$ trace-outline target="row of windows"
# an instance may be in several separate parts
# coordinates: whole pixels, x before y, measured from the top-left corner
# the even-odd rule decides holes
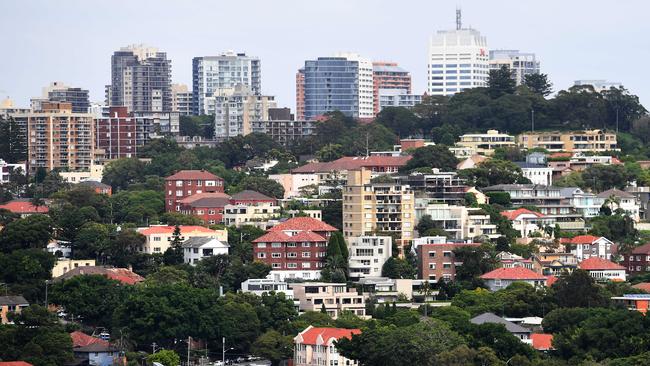
[[[298,253],[296,252],[288,252],[290,253],[285,253],[287,259],[288,258],[298,258]],[[271,258],[275,258],[275,259],[283,257],[281,253],[273,252],[275,253],[271,253]],[[258,258],[262,259],[267,258],[267,253],[261,252],[257,254],[257,258]],[[301,255],[302,258],[311,258],[311,252],[302,252]],[[318,252],[320,253],[315,253],[315,257],[319,258],[323,258],[327,255],[326,254],[325,252]]]
[[[275,243],[271,243],[271,248],[283,248],[281,247],[293,248],[297,247],[299,243],[301,245],[300,246],[305,248],[312,247],[325,247],[328,245],[324,242],[317,242],[312,244],[311,242],[304,242],[300,243],[294,242],[289,242],[287,243]],[[257,243],[257,248],[267,248],[267,243]]]
[[[298,267],[298,263],[285,263],[283,266],[283,263],[272,263],[271,265],[272,269],[297,269]],[[307,269],[312,267],[310,262],[302,262],[300,266],[300,268]],[[324,263],[320,262],[319,263],[315,263],[315,268],[322,268],[324,265]]]

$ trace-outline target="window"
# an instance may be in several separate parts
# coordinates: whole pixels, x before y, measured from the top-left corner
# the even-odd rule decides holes
[[[286,246],[291,248],[295,248],[296,247],[296,243],[292,242],[288,243],[287,242]]]
[[[297,258],[297,253],[293,252],[289,252],[288,254],[287,252],[287,258]]]
[[[297,268],[297,264],[295,263],[287,263],[287,268]]]
[[[272,267],[273,269],[277,269],[281,268],[281,264],[279,263],[272,263]]]
[[[159,247],[154,247],[153,250],[154,252],[159,253],[161,252],[161,248]]]
[[[280,243],[272,243],[272,248],[278,248],[282,247],[282,244]]]
[[[309,252],[302,252],[302,257],[305,258],[309,258],[311,257],[311,253]]]
[[[303,242],[302,245],[302,247],[311,247],[311,244],[308,242]]]
[[[266,243],[258,243],[257,246],[259,248],[266,248]]]
[[[266,253],[258,253],[257,256],[259,258],[266,258]]]
[[[272,258],[281,258],[281,253],[272,253]]]

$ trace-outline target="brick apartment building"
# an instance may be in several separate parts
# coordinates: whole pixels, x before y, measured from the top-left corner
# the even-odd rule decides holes
[[[642,274],[650,271],[650,243],[638,247],[634,249],[631,253],[627,254],[620,253],[623,259],[622,264],[626,269],[628,274],[631,276]]]
[[[104,117],[95,119],[96,131],[96,146],[105,150],[106,158],[110,159],[129,158],[137,156],[138,143],[136,119],[129,114],[127,107],[109,107],[109,115]]]
[[[319,279],[327,249],[327,243],[331,233],[337,231],[337,229],[319,220],[308,217],[297,217],[288,220],[268,230],[266,234],[253,241],[253,250],[254,258],[272,266],[271,274],[275,280],[282,280],[289,278]]]
[[[183,170],[165,178],[165,208],[167,212],[180,212],[181,208],[180,201],[195,194],[203,193],[224,192],[224,179],[204,170]]]
[[[217,224],[222,222],[225,208],[230,202],[230,196],[221,192],[212,192],[208,193],[198,193],[177,201],[180,207],[179,212],[185,215],[189,215],[197,217],[203,220],[207,224]]]
[[[439,282],[441,279],[454,281],[456,273],[456,267],[463,264],[455,260],[454,250],[463,247],[477,247],[481,245],[477,243],[437,243],[435,244],[422,244],[417,247],[418,265],[418,274],[420,279],[428,280],[431,282]]]

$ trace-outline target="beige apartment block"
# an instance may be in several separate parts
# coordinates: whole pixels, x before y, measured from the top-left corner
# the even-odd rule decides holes
[[[415,204],[414,193],[408,185],[401,185],[396,182],[388,183],[371,183],[371,171],[365,169],[349,171],[347,183],[343,190],[343,232],[346,240],[355,237],[373,234],[385,235],[396,234],[398,244],[403,255],[403,247],[411,242],[415,225]]]
[[[521,147],[529,149],[536,148],[542,148],[552,152],[557,152],[561,151],[574,153],[579,152],[591,152],[618,151],[617,138],[615,133],[597,129],[592,130],[565,132],[554,131],[544,132],[524,133],[518,136],[518,143]]]
[[[515,137],[504,133],[501,133],[497,130],[488,130],[487,133],[481,134],[467,134],[460,136],[460,140],[455,144],[459,147],[470,149],[472,151],[476,154],[489,156],[494,154],[494,150],[498,148],[515,146]]]
[[[39,168],[44,168],[49,171],[57,168],[70,171],[89,170],[95,156],[93,147],[94,133],[93,115],[88,113],[72,113],[72,104],[65,102],[42,102],[40,109],[28,114],[28,156],[30,173],[34,173]]]
[[[344,311],[349,311],[360,317],[365,317],[365,303],[364,296],[357,293],[356,288],[348,288],[345,283],[329,283],[308,282],[304,283],[294,283],[289,285],[293,291],[295,300],[299,301],[299,309],[301,312],[310,311],[321,311],[323,304],[329,316],[335,319]]]

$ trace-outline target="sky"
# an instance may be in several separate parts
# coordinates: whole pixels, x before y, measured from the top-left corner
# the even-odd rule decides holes
[[[210,1],[196,0],[177,1],[165,0],[1,0],[0,6],[0,99],[10,97],[17,106],[28,107],[30,97],[40,96],[42,88],[54,80],[90,90],[91,101],[103,102],[105,84],[110,82],[110,55],[125,45],[145,43],[166,52],[172,61],[172,82],[191,85],[191,61],[193,57],[215,55],[230,49],[260,57],[262,64],[262,89],[264,94],[275,96],[279,106],[295,107],[295,72],[309,59],[331,55],[339,51],[355,52],[375,61],[393,61],[412,73],[414,93],[423,93],[426,88],[426,58],[429,37],[438,30],[454,29],[456,6],[462,9],[463,26],[471,26],[487,36],[489,49],[517,49],[538,54],[542,72],[548,74],[556,90],[568,88],[578,79],[604,79],[621,82],[650,109],[650,75],[648,68],[650,57],[650,0],[545,0],[530,1],[492,0],[425,1],[403,0],[285,0]]]

